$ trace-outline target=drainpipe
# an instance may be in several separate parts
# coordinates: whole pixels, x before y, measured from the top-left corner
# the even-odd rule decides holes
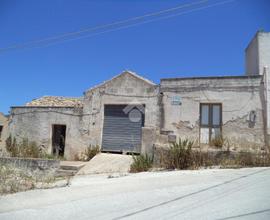
[[[164,106],[163,99],[164,95],[163,92],[160,92],[158,98],[159,100],[158,101],[159,107],[160,119],[159,125],[160,133],[164,127],[164,116],[165,118],[164,113]]]
[[[266,137],[266,143],[269,148],[269,124],[270,114],[269,109],[270,111],[268,104],[269,106],[269,100],[268,102],[269,94],[269,83],[268,79],[269,75],[268,67],[266,66],[264,66],[263,73],[264,81],[264,85],[265,93],[264,91],[265,97],[265,117],[266,123],[265,121]]]

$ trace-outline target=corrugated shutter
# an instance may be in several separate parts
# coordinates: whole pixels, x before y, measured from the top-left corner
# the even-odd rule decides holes
[[[132,122],[129,118],[128,112],[125,113],[124,109],[126,108],[126,105],[105,105],[104,112],[103,138],[102,143],[102,151],[122,152],[122,151],[139,153],[141,145],[141,134],[144,117],[138,122]]]

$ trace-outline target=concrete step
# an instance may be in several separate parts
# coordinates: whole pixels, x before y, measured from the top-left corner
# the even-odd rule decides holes
[[[73,176],[79,171],[73,170],[68,170],[60,169],[56,171],[56,175],[54,176],[59,177],[64,177]]]
[[[75,175],[86,163],[87,162],[75,161],[61,161],[60,164],[60,169],[58,169],[55,176],[58,177],[70,177]]]
[[[77,167],[79,166],[65,165],[60,165],[60,168],[63,170],[72,170],[77,171],[84,166]]]
[[[130,155],[115,154],[109,153],[100,153],[93,158],[88,162],[86,163],[84,167],[80,169],[77,175],[98,174],[106,174],[121,173],[125,173],[129,172],[131,163],[133,162],[132,156]]]
[[[77,171],[81,169],[86,163],[87,162],[75,161],[61,161],[60,164],[60,168],[64,170],[77,170]]]

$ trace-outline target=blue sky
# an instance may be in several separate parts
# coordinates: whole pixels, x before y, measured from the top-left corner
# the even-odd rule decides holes
[[[55,44],[49,45],[43,44],[32,47],[3,51],[1,49],[17,44],[22,44],[69,32],[110,23],[194,2],[199,0],[95,0],[0,0],[0,111],[8,114],[10,106],[22,105],[26,102],[44,95],[75,96],[81,96],[84,91],[92,86],[110,78],[126,69],[131,70],[158,83],[160,78],[226,75],[244,75],[244,49],[259,28],[270,32],[270,0],[237,0],[216,6],[161,20],[101,34],[68,41],[59,41]],[[211,0],[200,5],[210,5],[221,0]]]

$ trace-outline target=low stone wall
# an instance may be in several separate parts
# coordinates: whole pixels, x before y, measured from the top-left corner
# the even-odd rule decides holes
[[[0,157],[0,166],[6,165],[24,169],[45,171],[46,170],[56,170],[60,168],[60,161],[58,160],[41,159],[35,158],[24,158],[6,157]]]

